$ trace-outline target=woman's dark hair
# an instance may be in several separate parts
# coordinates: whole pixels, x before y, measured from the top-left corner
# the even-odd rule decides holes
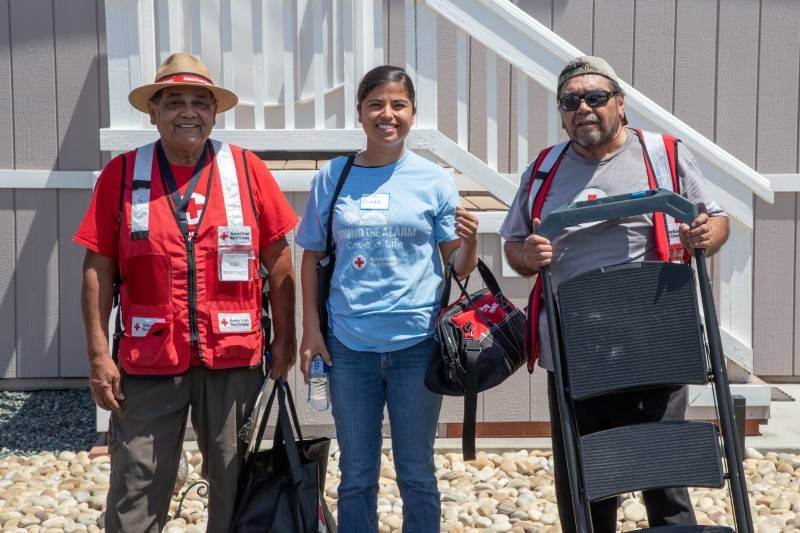
[[[384,65],[373,68],[365,74],[360,82],[357,93],[357,102],[359,106],[371,91],[383,85],[390,83],[399,83],[403,86],[408,97],[411,101],[414,110],[416,110],[415,93],[413,82],[406,72],[401,68],[389,65]]]

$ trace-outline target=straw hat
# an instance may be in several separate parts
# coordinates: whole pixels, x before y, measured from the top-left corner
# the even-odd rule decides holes
[[[170,55],[161,65],[156,74],[154,83],[141,86],[129,92],[128,100],[133,107],[144,113],[149,113],[149,103],[157,92],[167,87],[184,86],[194,86],[206,88],[212,93],[217,102],[217,112],[222,113],[234,107],[238,101],[238,97],[232,92],[214,84],[206,67],[198,58],[188,53],[181,52]]]

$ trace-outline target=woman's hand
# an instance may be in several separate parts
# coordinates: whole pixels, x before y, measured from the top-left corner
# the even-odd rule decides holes
[[[477,242],[478,226],[478,219],[473,213],[462,207],[458,206],[455,213],[455,229],[456,233],[461,240],[462,244],[473,244]]]
[[[472,213],[461,207],[457,207],[455,213],[455,231],[459,239],[443,242],[439,244],[441,254],[444,262],[448,261],[453,253],[457,253],[454,259],[454,270],[459,279],[464,279],[474,270],[478,263],[477,252],[478,218]]]
[[[332,366],[333,362],[329,353],[322,335],[318,328],[304,328],[303,334],[300,346],[301,369],[306,385],[309,381],[309,370],[310,362],[316,354],[321,354],[326,364]]]

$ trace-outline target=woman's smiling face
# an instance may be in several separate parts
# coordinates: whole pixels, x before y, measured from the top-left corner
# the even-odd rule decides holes
[[[370,143],[385,147],[402,144],[414,121],[415,113],[414,105],[403,84],[396,82],[389,82],[381,85],[371,90],[358,105],[358,117]]]

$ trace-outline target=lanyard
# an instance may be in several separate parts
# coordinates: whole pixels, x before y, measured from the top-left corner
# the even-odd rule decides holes
[[[195,190],[208,157],[209,145],[207,141],[204,146],[203,151],[194,168],[183,197],[180,192],[169,162],[164,152],[160,142],[158,142],[156,151],[158,156],[158,161],[161,178],[170,192],[172,206],[177,220],[181,230],[184,234],[188,234],[188,224],[186,212],[191,197]]]

